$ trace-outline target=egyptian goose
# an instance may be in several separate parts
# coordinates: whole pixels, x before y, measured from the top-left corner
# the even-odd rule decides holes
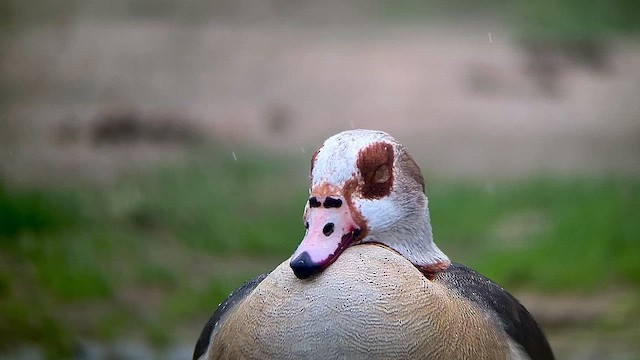
[[[451,262],[433,241],[427,198],[420,169],[402,144],[383,131],[351,130],[329,137],[313,156],[310,174],[311,184],[310,195],[304,211],[305,236],[294,254],[270,273],[252,279],[233,292],[217,309],[206,325],[196,345],[193,359],[511,359],[553,359],[553,354],[543,333],[527,310],[511,295],[495,283],[469,268]]]

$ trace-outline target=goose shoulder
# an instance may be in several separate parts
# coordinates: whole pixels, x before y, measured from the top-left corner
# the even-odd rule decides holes
[[[219,328],[219,324],[225,320],[228,314],[232,312],[236,306],[246,298],[269,274],[265,273],[248,280],[230,294],[217,308],[205,325],[197,341],[193,355],[193,360],[199,360],[207,351],[212,337]]]
[[[440,283],[469,301],[496,317],[511,339],[526,352],[527,356],[532,359],[554,359],[553,354],[545,336],[533,317],[527,310],[514,296],[497,284],[474,270],[457,263],[453,263],[447,269],[436,274],[434,281]]]

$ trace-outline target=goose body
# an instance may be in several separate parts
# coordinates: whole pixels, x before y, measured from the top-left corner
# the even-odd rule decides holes
[[[311,171],[312,188],[305,212],[306,235],[297,251],[270,273],[250,280],[230,295],[218,308],[203,330],[194,353],[195,359],[554,359],[543,333],[526,309],[510,294],[488,279],[468,268],[451,262],[432,241],[424,185],[419,170],[404,148],[386,133],[354,129],[329,138],[314,156]],[[372,146],[377,147],[377,153],[366,152]],[[357,155],[351,160],[349,150]]]

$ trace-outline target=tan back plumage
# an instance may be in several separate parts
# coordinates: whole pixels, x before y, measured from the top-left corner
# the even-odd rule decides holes
[[[405,258],[386,248],[374,245],[361,245],[348,248],[333,264],[315,278],[304,280],[297,279],[286,261],[279,266],[248,296],[227,315],[213,335],[207,359],[409,359],[510,359],[514,352],[512,343],[494,317],[440,283],[428,280]]]

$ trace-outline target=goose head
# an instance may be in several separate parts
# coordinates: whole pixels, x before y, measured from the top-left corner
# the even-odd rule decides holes
[[[428,206],[423,177],[418,166],[404,146],[385,132],[359,129],[342,132],[327,139],[312,157],[310,175],[310,196],[306,204],[303,218],[306,231],[304,238],[290,260],[290,265],[298,279],[305,279],[324,270],[334,262],[346,248],[363,244],[378,244],[388,247],[403,256],[424,272],[429,273],[445,268],[450,264],[449,259],[433,242]]]

